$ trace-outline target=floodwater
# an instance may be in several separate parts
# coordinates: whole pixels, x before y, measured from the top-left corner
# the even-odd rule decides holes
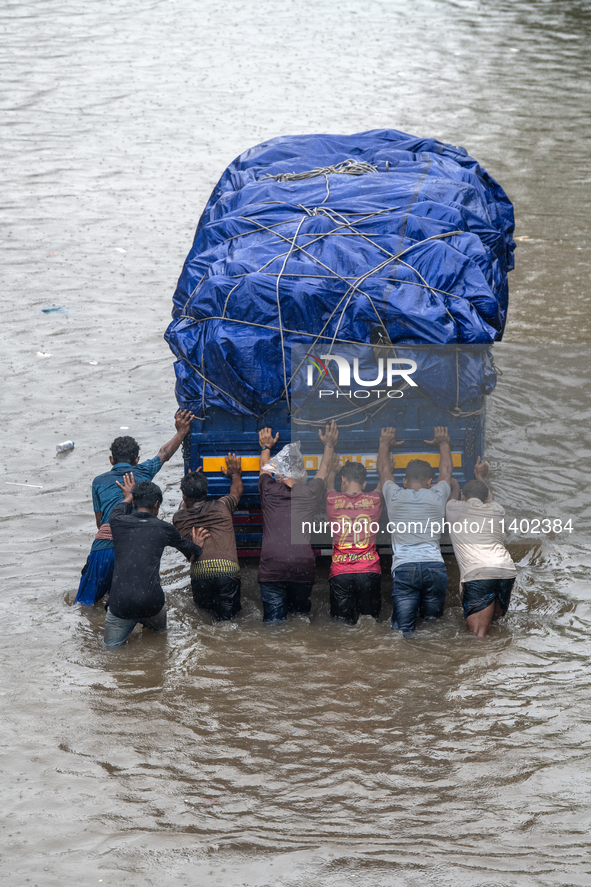
[[[211,885],[361,887],[589,885],[591,617],[588,481],[589,463],[590,220],[589,205],[590,11],[587,1],[317,0],[143,0],[6,0],[0,9],[3,145],[2,459],[2,624],[0,874],[9,887],[81,885]],[[518,243],[507,334],[496,361],[506,371],[490,403],[487,446],[494,490],[512,518],[573,520],[573,533],[511,533],[520,573],[511,612],[483,642],[467,636],[453,580],[443,621],[422,626],[409,642],[389,632],[386,580],[382,622],[363,620],[354,628],[330,623],[325,568],[321,569],[310,622],[296,618],[279,627],[262,626],[253,563],[244,566],[244,610],[234,624],[215,625],[191,604],[186,566],[175,552],[162,561],[171,617],[167,637],[139,633],[118,653],[100,650],[103,612],[73,606],[78,577],[94,532],[89,482],[107,467],[108,445],[120,432],[136,435],[147,458],[172,434],[173,364],[163,339],[172,292],[202,206],[227,161],[266,137],[292,132],[353,132],[385,125],[463,145],[500,180],[516,205]],[[169,517],[178,498],[179,455],[159,474]],[[56,457],[55,444],[71,438],[75,451]]]

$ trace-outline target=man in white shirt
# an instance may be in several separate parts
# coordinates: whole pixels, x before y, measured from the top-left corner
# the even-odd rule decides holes
[[[460,568],[460,581],[463,586],[462,602],[467,626],[477,637],[485,637],[493,620],[505,614],[509,605],[512,590],[516,575],[516,568],[503,542],[503,528],[501,522],[505,512],[501,505],[494,501],[490,489],[484,481],[488,474],[489,466],[478,457],[475,469],[475,479],[464,484],[460,501],[451,498],[447,503],[446,519],[450,526],[450,533],[457,562]]]
[[[406,638],[415,630],[417,614],[426,619],[439,618],[443,613],[447,583],[447,573],[440,550],[439,541],[444,520],[446,503],[449,498],[453,464],[447,427],[435,427],[433,440],[427,442],[439,447],[440,453],[438,482],[432,486],[435,471],[427,461],[415,459],[408,463],[402,488],[393,479],[390,447],[397,445],[395,428],[383,428],[380,436],[377,466],[389,519],[388,529],[391,533],[393,553],[392,569],[393,579],[393,601],[392,628],[400,630]]]

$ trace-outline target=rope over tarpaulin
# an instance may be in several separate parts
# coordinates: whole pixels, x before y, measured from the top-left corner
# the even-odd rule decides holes
[[[508,301],[507,272],[512,266],[513,209],[502,189],[463,149],[386,130],[347,136],[302,136],[277,138],[247,151],[225,170],[203,213],[175,293],[173,319],[165,335],[176,357],[177,401],[204,419],[210,405],[261,419],[277,402],[284,402],[296,422],[299,409],[292,407],[292,381],[299,368],[291,365],[291,346],[331,353],[346,344],[369,343],[372,328],[383,327],[394,348],[415,345],[488,345],[502,337]],[[456,365],[456,377],[417,372],[423,393],[457,416],[482,412],[482,395],[493,389],[497,376],[485,360],[479,373],[465,372],[465,363]],[[349,399],[351,425],[363,421],[369,409]]]

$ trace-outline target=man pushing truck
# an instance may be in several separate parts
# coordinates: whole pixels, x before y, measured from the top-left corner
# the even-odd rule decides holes
[[[319,429],[319,437],[325,448],[319,468],[313,480],[307,482],[307,474],[298,443],[290,443],[271,459],[271,449],[277,442],[279,435],[274,436],[270,427],[259,430],[260,460],[259,488],[263,517],[263,534],[258,577],[263,608],[263,622],[284,620],[289,613],[307,614],[311,608],[310,598],[315,577],[315,557],[310,544],[310,536],[304,527],[313,517],[325,487],[325,481],[333,461],[334,449],[339,438],[335,420],[326,425],[324,433]]]
[[[376,536],[380,528],[379,522],[383,507],[382,486],[381,481],[374,491],[365,492],[367,469],[359,462],[346,461],[340,472],[341,490],[337,493],[335,486],[338,457],[335,457],[327,481],[326,511],[333,539],[332,559],[329,577],[331,615],[355,625],[360,615],[370,615],[378,619],[381,608],[381,566],[376,544]]]
[[[392,598],[393,602],[392,627],[409,636],[415,630],[417,615],[427,619],[439,618],[443,615],[447,584],[447,573],[439,545],[446,504],[451,492],[453,464],[448,429],[442,426],[436,426],[433,440],[424,442],[438,446],[440,451],[438,481],[432,486],[434,470],[428,462],[418,459],[411,460],[407,466],[402,488],[394,482],[389,448],[402,444],[396,438],[396,428],[384,427],[380,436],[377,465],[390,522],[393,554],[392,567]]]

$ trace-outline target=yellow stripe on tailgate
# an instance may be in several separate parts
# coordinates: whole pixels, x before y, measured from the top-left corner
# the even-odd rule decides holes
[[[224,457],[205,457],[202,461],[204,473],[221,473],[221,468],[226,466],[225,459]],[[260,460],[258,456],[254,457],[247,457],[241,457],[241,466],[243,471],[259,472],[260,468]]]
[[[405,468],[410,460],[419,459],[427,462],[436,469],[439,464],[439,454],[403,453],[395,453],[396,463],[396,468]],[[377,456],[356,454],[350,455],[340,455],[340,465],[349,460],[363,463],[368,470],[375,470]],[[205,457],[202,461],[204,473],[221,473],[221,468],[225,466],[225,457]],[[260,468],[260,461],[258,456],[246,456],[241,459],[242,471],[247,472],[258,472]],[[307,470],[313,471],[318,470],[322,455],[304,455],[305,466]],[[456,469],[462,466],[462,453],[456,452],[452,454],[453,465]]]

